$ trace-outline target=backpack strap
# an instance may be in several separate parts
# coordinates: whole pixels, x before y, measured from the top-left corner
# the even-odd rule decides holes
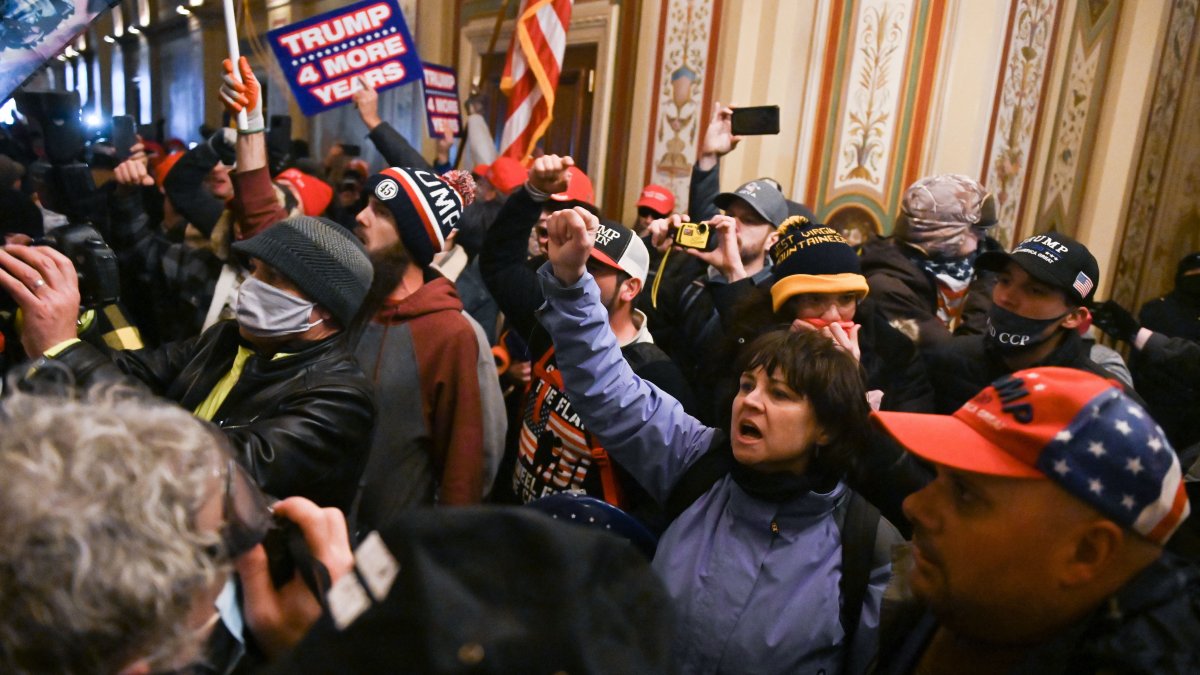
[[[852,643],[861,617],[862,607],[866,597],[872,571],[877,556],[876,541],[881,518],[881,512],[855,491],[851,491],[844,510],[840,531],[841,538],[842,572],[839,584],[841,599],[839,618],[845,634],[843,656],[844,664],[852,652]]]
[[[729,442],[724,432],[717,430],[714,434],[708,450],[687,469],[671,491],[664,505],[664,510],[668,522],[675,520],[700,497],[713,487],[715,483],[730,472],[734,461]]]
[[[629,364],[631,369],[636,372],[641,367],[650,363],[669,360],[669,358],[657,345],[652,342],[638,342],[621,348],[622,355]]]

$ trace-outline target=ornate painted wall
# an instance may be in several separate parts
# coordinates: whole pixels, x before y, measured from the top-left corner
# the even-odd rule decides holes
[[[998,85],[981,181],[996,195],[999,224],[995,236],[1006,246],[1012,242],[1022,214],[1039,131],[1044,98],[1049,85],[1048,72],[1053,56],[1057,35],[1056,30],[1061,3],[1057,0],[1014,0],[1009,20],[1000,81]]]
[[[712,93],[712,60],[721,4],[720,0],[664,0],[661,4],[661,20],[655,61],[656,72],[652,94],[649,150],[645,170],[646,183],[658,183],[673,190],[679,212],[686,212],[690,171],[695,161],[701,131],[707,123]]]
[[[1087,171],[1093,154],[1096,131],[1105,97],[1105,90],[1116,33],[1120,4],[1119,0],[1091,0],[1077,4],[1066,53],[1070,61],[1061,82],[1057,111],[1049,141],[1048,164],[1040,195],[1036,232],[1053,231],[1077,235],[1080,208],[1086,187]]]
[[[1200,28],[1197,16],[1200,0],[1172,0],[1166,39],[1161,43],[1157,80],[1143,132],[1144,136],[1119,247],[1112,297],[1127,307],[1135,307],[1171,288],[1176,261],[1186,253],[1200,249],[1200,142]]]
[[[832,3],[823,62],[817,120],[804,200],[828,223],[849,230],[880,233],[890,231],[903,188],[919,177],[921,151],[929,128],[930,91],[934,83],[946,8],[944,0],[863,0]]]

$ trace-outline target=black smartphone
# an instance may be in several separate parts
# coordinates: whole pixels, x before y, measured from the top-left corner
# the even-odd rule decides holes
[[[342,150],[345,155],[351,157],[358,157],[361,153],[361,149],[359,145],[345,143],[341,143]]]
[[[779,121],[779,106],[775,105],[765,106],[745,107],[732,109],[731,128],[732,135],[769,135],[778,134],[780,130]]]
[[[112,140],[118,162],[122,162],[129,158],[132,146],[137,143],[136,123],[133,117],[128,115],[117,115],[112,118]]]

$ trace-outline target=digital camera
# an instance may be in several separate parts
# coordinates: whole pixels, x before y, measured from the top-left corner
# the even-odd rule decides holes
[[[672,230],[672,239],[678,246],[703,251],[712,251],[717,248],[718,242],[715,230],[706,222],[699,223],[682,223]]]
[[[79,278],[80,304],[82,308],[93,309],[115,303],[119,300],[120,276],[117,256],[93,227],[81,224],[72,224],[56,228],[34,243],[40,245],[53,247],[71,260],[75,267]]]

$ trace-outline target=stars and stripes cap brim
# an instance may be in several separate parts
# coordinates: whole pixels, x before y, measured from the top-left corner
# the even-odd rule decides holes
[[[1047,478],[1118,523],[1157,543],[1164,543],[1191,511],[1184,489],[1179,461],[1159,426],[1113,382],[1081,370],[1046,367],[1020,371],[999,379],[950,416],[886,412],[875,413],[872,420],[915,455],[948,467],[977,473],[1018,478]]]

